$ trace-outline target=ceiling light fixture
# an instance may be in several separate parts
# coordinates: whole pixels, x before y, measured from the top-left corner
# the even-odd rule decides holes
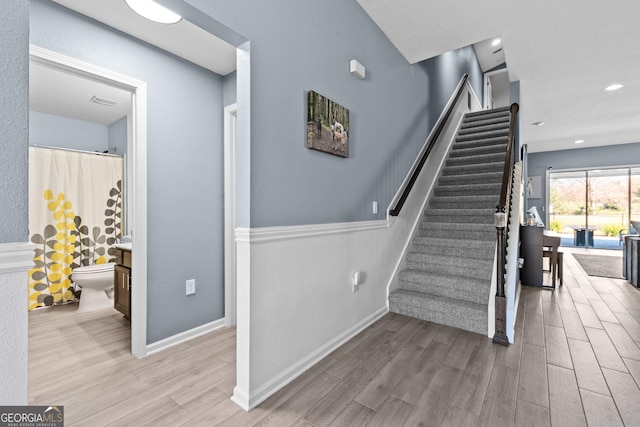
[[[174,24],[180,21],[182,18],[178,15],[162,6],[151,0],[125,0],[126,4],[135,12],[141,16],[152,21],[163,24]]]
[[[501,43],[501,39],[499,38],[497,38],[493,40],[492,45],[492,46],[496,46],[500,44]]]
[[[573,143],[578,144],[584,143],[584,140],[580,140],[582,139],[578,140],[573,141],[575,142]]]
[[[538,122],[533,122],[532,125],[533,126],[539,127],[537,126],[541,126],[545,123],[542,121],[536,121]]]
[[[624,86],[621,84],[613,84],[605,88],[606,91],[614,91],[622,88]]]

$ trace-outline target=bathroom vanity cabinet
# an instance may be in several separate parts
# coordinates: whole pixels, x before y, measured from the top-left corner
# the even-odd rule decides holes
[[[114,268],[115,273],[114,290],[114,308],[123,314],[126,319],[130,319],[131,309],[131,296],[130,292],[131,284],[131,251],[126,249],[117,248],[115,250],[116,264]]]

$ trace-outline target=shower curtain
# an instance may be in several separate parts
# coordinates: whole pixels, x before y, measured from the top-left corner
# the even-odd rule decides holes
[[[123,223],[123,182],[124,160],[122,156],[104,155],[47,148],[29,147],[29,223],[31,242],[36,245],[34,253],[34,268],[29,271],[29,310],[39,307],[76,301],[76,289],[70,278],[73,268],[80,266],[98,264],[113,261],[114,245],[121,234]]]

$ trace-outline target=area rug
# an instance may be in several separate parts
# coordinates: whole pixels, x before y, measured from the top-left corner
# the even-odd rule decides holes
[[[588,275],[593,276],[613,278],[624,278],[622,274],[622,257],[597,255],[576,254],[572,254],[573,256]]]

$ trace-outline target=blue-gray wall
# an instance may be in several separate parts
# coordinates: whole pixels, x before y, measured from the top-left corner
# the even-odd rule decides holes
[[[127,154],[127,145],[128,133],[127,131],[128,121],[127,117],[123,117],[115,122],[108,126],[108,147],[110,153],[119,154]]]
[[[105,125],[48,114],[31,111],[29,114],[29,145],[41,145],[89,151],[96,151],[101,152],[106,151],[109,145],[108,140],[109,128]]]
[[[255,227],[338,222],[384,218],[384,211],[406,174],[432,126],[463,73],[471,71],[473,87],[480,96],[482,74],[470,47],[419,64],[409,65],[355,1],[330,0],[319,5],[291,0],[277,0],[267,3],[245,0],[187,1],[210,16],[190,8],[195,21],[207,27],[214,19],[226,26],[216,33],[241,46],[240,65],[247,64],[250,50],[250,71],[245,69],[236,76],[239,103],[250,94],[250,121],[239,104],[239,125],[250,122],[250,147],[239,147],[239,156],[251,154],[247,164],[239,166],[238,225]],[[149,95],[149,296],[148,341],[152,342],[218,318],[222,316],[222,137],[223,79],[46,0],[32,0],[31,43],[146,81]],[[306,92],[313,89],[351,110],[351,146],[348,160],[305,148]],[[367,78],[360,81],[348,73],[349,60],[355,58],[367,67]],[[184,279],[197,278],[198,290],[196,297],[184,297]],[[382,211],[377,217],[371,214],[371,201],[378,200]],[[170,1],[189,9],[183,1]],[[26,195],[26,169],[22,183]]]
[[[28,135],[28,50],[29,37],[28,14],[29,3],[25,1],[3,1],[0,18],[0,92],[2,99],[0,106],[0,194],[2,198],[0,205],[0,243],[24,242],[28,241],[28,171],[27,167]]]
[[[547,189],[547,170],[558,171],[565,169],[599,168],[621,166],[640,166],[640,143],[634,143],[605,146],[535,153],[528,154],[528,176],[542,176],[542,198],[529,200],[528,207],[536,206],[542,215],[545,202]]]
[[[50,1],[31,0],[30,43],[148,82],[148,343],[155,341],[223,317],[223,127],[222,77],[182,60],[71,11]],[[186,279],[196,279],[197,291],[195,296],[185,297],[185,283]]]
[[[186,0],[191,4],[250,41],[250,147],[240,147],[240,153],[251,153],[250,173],[240,165],[239,189],[238,225],[256,227],[343,222],[384,218],[384,212],[401,183],[434,122],[464,71],[474,70],[473,80],[480,94],[482,75],[472,49],[422,64],[410,65],[355,1],[329,0],[320,3],[291,0],[260,2],[245,0]],[[306,92],[315,91],[350,109],[350,157],[345,159],[306,148]],[[356,59],[366,67],[366,80],[359,80],[348,73],[350,59]],[[381,205],[380,214],[372,216],[370,203],[375,200]],[[247,82],[238,69],[238,86],[242,89]],[[238,124],[246,119],[239,104]]]

